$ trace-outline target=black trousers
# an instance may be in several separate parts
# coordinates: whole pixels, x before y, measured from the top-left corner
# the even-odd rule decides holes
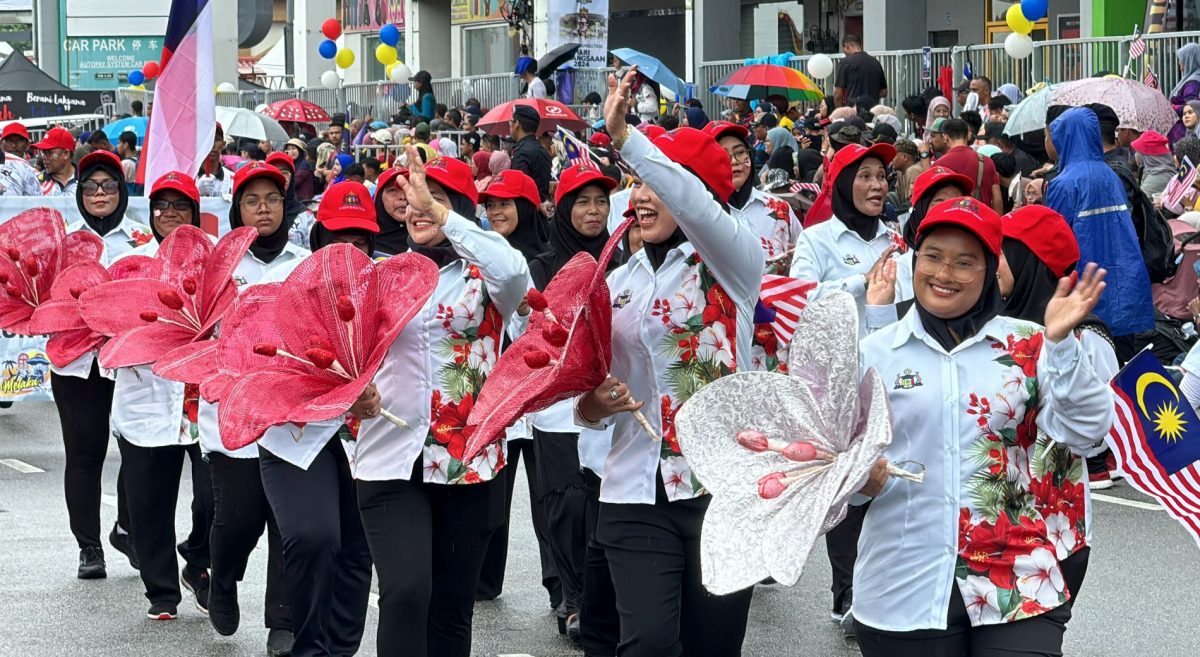
[[[543,584],[550,596],[551,605],[557,607],[562,597],[560,584],[550,552],[544,513],[541,508],[540,485],[538,478],[537,459],[532,440],[522,439],[507,442],[507,461],[504,470],[506,500],[503,523],[494,534],[488,547],[480,578],[477,599],[488,600],[498,597],[502,592],[506,569],[511,504],[522,453],[525,457],[525,471],[529,493],[534,531],[537,539]]]
[[[1061,605],[1049,612],[1027,619],[1003,624],[972,627],[958,585],[953,584],[946,630],[920,630],[908,632],[890,632],[874,629],[856,621],[857,640],[864,657],[1061,657],[1063,638],[1072,613],[1073,602]],[[1091,548],[1084,548],[1062,562],[1061,567],[1069,589],[1081,586]]]
[[[113,395],[114,382],[101,376],[97,364],[93,363],[88,379],[51,373],[51,386],[59,416],[65,452],[64,487],[70,527],[80,549],[87,547],[101,547],[100,513],[102,472],[110,437],[109,418]],[[117,486],[117,524],[126,530],[130,526],[128,509],[122,492],[123,478],[119,471]]]
[[[504,485],[500,477],[482,484],[456,485],[427,484],[423,482],[420,460],[410,481],[357,481],[360,512],[379,582],[379,616],[376,653],[390,657],[468,657],[471,653],[471,626],[479,577],[489,540],[502,522],[504,509]]]
[[[620,622],[616,606],[616,596],[604,549],[595,539],[600,507],[599,501],[601,478],[586,469],[583,473],[587,493],[585,513],[587,528],[587,544],[583,576],[583,592],[580,609],[581,641],[586,657],[614,657],[620,638]]]
[[[535,429],[534,451],[536,455],[537,476],[541,494],[540,504],[544,519],[548,549],[561,586],[564,607],[568,614],[578,613],[582,602],[583,590],[583,575],[589,532],[586,514],[587,490],[578,457],[578,433],[549,433]]]
[[[858,550],[858,540],[869,503],[859,506],[848,506],[846,518],[825,535],[828,556],[832,572],[833,612],[843,614],[850,609],[852,601],[853,572]]]
[[[210,564],[209,535],[213,512],[212,486],[208,463],[204,461],[198,444],[184,446],[138,447],[118,437],[124,476],[125,496],[128,501],[133,542],[140,562],[140,575],[146,590],[145,594],[150,603],[163,602],[177,605],[181,599],[176,549],[190,566],[207,569]],[[185,458],[190,459],[192,480],[191,530],[186,540],[176,548],[175,519],[182,467]]]
[[[259,449],[262,484],[280,531],[291,621],[295,640],[291,654],[295,657],[354,655],[358,650],[363,635],[371,581],[371,556],[359,514],[356,489],[341,440],[334,436],[326,445],[308,468],[304,470],[276,456],[264,448]]]
[[[208,453],[213,491],[214,513],[210,537],[211,568],[210,577],[211,594],[223,595],[236,588],[236,582],[243,580],[249,557],[266,528],[268,539],[268,556],[264,622],[268,629],[292,629],[290,619],[279,530],[265,496],[257,459],[234,458],[218,452]]]
[[[596,539],[604,547],[612,577],[620,623],[620,641],[616,655],[635,657],[734,657],[741,654],[753,588],[724,596],[712,596],[702,587],[700,564],[700,532],[709,499],[706,495],[695,499],[668,503],[660,481],[655,505],[601,503]]]

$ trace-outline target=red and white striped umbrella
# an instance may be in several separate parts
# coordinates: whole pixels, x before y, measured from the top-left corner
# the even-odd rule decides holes
[[[311,102],[300,99],[287,99],[272,103],[265,108],[262,113],[279,121],[290,121],[306,123],[321,123],[328,122],[332,119],[323,108]]]

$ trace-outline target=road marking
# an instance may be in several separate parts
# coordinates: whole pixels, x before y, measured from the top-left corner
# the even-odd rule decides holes
[[[1098,493],[1091,493],[1092,500],[1094,500],[1146,510],[1157,511],[1164,511],[1163,507],[1156,503],[1149,503],[1121,498]]]
[[[378,605],[379,595],[373,592],[369,594],[369,605],[377,610],[379,609]]]
[[[43,473],[45,471],[37,467],[16,459],[0,459],[0,463],[21,473]]]
[[[108,494],[102,494],[101,499],[102,503],[111,507],[117,507],[117,500],[116,496]]]

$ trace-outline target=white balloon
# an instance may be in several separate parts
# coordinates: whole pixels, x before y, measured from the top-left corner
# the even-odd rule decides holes
[[[809,59],[807,66],[809,74],[813,77],[819,79],[823,79],[829,76],[833,72],[834,66],[832,61],[826,54],[816,54]]]
[[[237,92],[237,87],[233,83],[227,82],[222,82],[217,86],[217,91],[223,93],[233,93]]]
[[[328,70],[321,75],[321,84],[327,88],[334,89],[338,88],[340,81],[340,79],[336,71]]]
[[[412,73],[408,66],[402,62],[398,61],[392,66],[391,73],[391,82],[399,84],[405,84],[409,82],[409,78],[412,77]]]
[[[1004,47],[1007,54],[1014,59],[1023,59],[1028,57],[1032,54],[1034,47],[1034,41],[1028,36],[1014,32],[1009,34],[1006,38],[1004,43]]]

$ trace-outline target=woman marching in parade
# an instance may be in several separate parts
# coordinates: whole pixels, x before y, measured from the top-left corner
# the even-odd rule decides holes
[[[710,136],[694,128],[679,128],[652,141],[625,123],[637,68],[631,68],[619,85],[611,76],[604,120],[622,156],[641,180],[631,197],[642,231],[643,248],[607,278],[613,301],[612,377],[598,388],[578,398],[576,421],[591,428],[613,425],[613,439],[602,484],[597,536],[609,562],[620,619],[620,655],[738,655],[741,649],[753,589],[726,596],[710,596],[701,586],[699,556],[700,529],[710,498],[694,478],[674,435],[673,416],[694,390],[710,381],[748,366],[754,309],[765,259],[757,237],[729,216],[725,203],[734,191],[728,156]],[[646,401],[645,414],[662,436],[661,443],[646,434],[628,411],[640,409]]]
[[[416,317],[408,323],[387,353],[374,382],[387,409],[410,424],[405,430],[374,415],[380,407],[368,408],[357,441],[355,475],[361,515],[379,580],[379,623],[376,648],[380,655],[466,657],[470,654],[472,617],[480,571],[490,537],[504,520],[504,443],[492,444],[470,462],[463,462],[466,418],[499,352],[505,319],[515,313],[527,289],[528,271],[524,258],[497,234],[485,231],[474,222],[477,194],[469,164],[440,157],[423,164],[414,147],[408,147],[409,176],[395,179],[406,195],[409,249],[433,260],[441,270],[436,290]]]

